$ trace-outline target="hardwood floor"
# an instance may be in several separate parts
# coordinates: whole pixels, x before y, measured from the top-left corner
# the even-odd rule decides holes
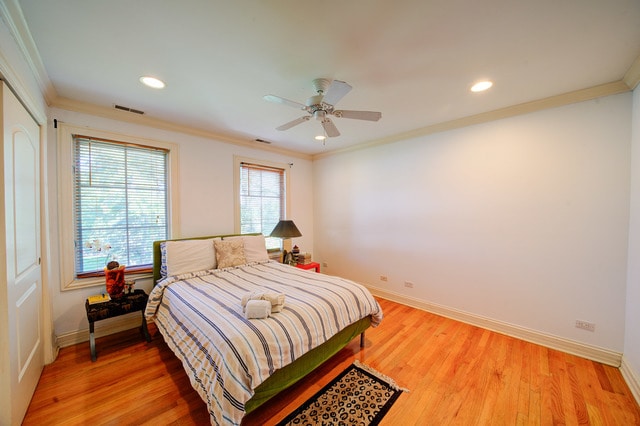
[[[384,419],[381,425],[556,425],[560,424],[625,425],[640,425],[640,410],[618,369],[448,319],[379,298],[385,317],[380,327],[366,331],[366,347],[360,350],[358,338],[317,370],[261,408],[247,416],[243,425],[274,425],[313,394],[356,359],[394,378],[399,385],[409,389],[410,393],[403,393]],[[150,325],[153,341],[147,344],[136,329],[97,339],[98,361],[91,363],[88,342],[62,349],[56,361],[45,368],[23,424],[28,425],[126,424],[171,425],[209,424],[206,405],[192,388],[181,364],[166,345],[154,326]]]

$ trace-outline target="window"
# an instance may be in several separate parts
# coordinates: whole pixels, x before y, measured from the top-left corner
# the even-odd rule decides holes
[[[75,266],[76,276],[81,277],[89,273],[102,272],[108,260],[116,260],[130,270],[143,267],[150,268],[153,260],[152,243],[156,240],[166,239],[168,234],[167,213],[167,150],[136,146],[110,141],[99,140],[80,135],[74,135],[74,170]]]
[[[58,199],[60,240],[61,290],[68,290],[105,284],[103,270],[108,260],[114,258],[121,264],[126,265],[128,278],[145,278],[151,276],[152,252],[152,241],[179,235],[178,182],[178,145],[170,143],[59,123],[58,127]]]
[[[286,170],[283,165],[265,163],[252,160],[236,158],[236,172],[237,193],[239,197],[237,205],[238,206],[236,231],[242,233],[261,233],[267,237],[280,220],[286,218],[287,196],[287,181]],[[267,250],[280,250],[282,242],[280,238],[266,238]]]

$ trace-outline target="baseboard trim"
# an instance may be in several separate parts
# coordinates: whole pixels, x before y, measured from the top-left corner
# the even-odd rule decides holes
[[[364,284],[374,296],[389,300],[469,324],[554,349],[619,368],[635,399],[640,405],[640,380],[622,354],[602,348],[581,343],[495,320],[442,306]],[[139,327],[141,323],[139,311],[131,314],[98,322],[95,326],[95,337],[97,338],[133,328]],[[60,334],[56,338],[56,347],[61,348],[89,341],[89,329]]]
[[[133,312],[133,313],[101,321],[95,323],[94,335],[97,338],[134,328],[141,326],[141,312]],[[87,329],[75,331],[58,335],[56,339],[58,348],[62,348],[89,341],[89,330]]]
[[[640,379],[636,373],[631,367],[623,355],[620,369],[621,373],[625,381],[629,387],[637,403],[640,405]]]
[[[599,362],[615,367],[621,367],[622,354],[617,352],[555,336],[507,323],[476,315],[435,304],[382,289],[363,284],[376,296],[462,322],[493,331],[553,349]]]

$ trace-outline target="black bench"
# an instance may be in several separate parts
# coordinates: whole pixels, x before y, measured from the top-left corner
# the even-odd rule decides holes
[[[141,328],[148,343],[152,340],[148,332],[144,311],[146,307],[148,296],[144,290],[135,290],[134,292],[124,294],[122,297],[105,302],[98,303],[90,305],[87,299],[85,304],[90,330],[90,345],[92,362],[95,362],[97,358],[96,353],[94,331],[94,323],[101,320],[115,317],[133,312],[142,311],[142,323]]]

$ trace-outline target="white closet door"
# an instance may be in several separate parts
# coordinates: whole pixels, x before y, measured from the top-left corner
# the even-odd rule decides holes
[[[2,404],[0,412],[0,424],[20,424],[27,409],[43,368],[43,353],[42,282],[40,260],[41,253],[40,240],[40,144],[39,127],[6,85],[2,82],[3,172],[4,225],[0,231],[4,247],[2,275],[0,279],[0,311],[0,333],[2,357]]]

